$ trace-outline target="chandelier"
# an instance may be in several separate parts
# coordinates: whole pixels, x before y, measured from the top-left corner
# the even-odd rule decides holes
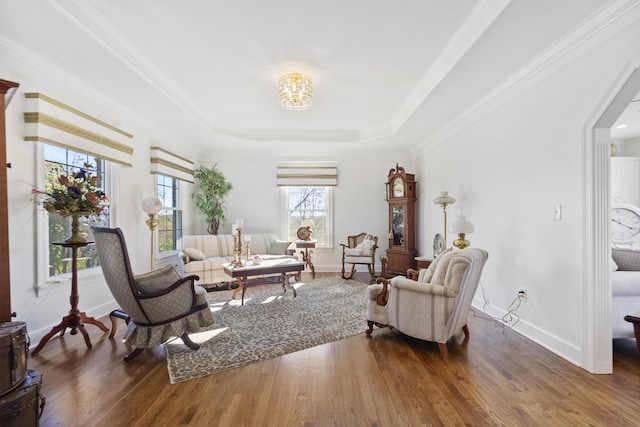
[[[291,110],[305,110],[311,107],[313,98],[313,87],[311,79],[304,75],[297,73],[292,73],[281,76],[278,83],[278,102],[284,109]]]

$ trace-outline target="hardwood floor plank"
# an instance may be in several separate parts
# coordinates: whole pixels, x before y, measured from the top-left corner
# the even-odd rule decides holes
[[[52,339],[37,356],[28,358],[28,368],[40,371],[43,377],[42,394],[47,398],[41,426],[355,426],[446,426],[455,425],[496,426],[638,425],[640,418],[640,362],[634,340],[614,340],[614,373],[610,375],[592,375],[481,314],[469,317],[470,338],[460,334],[448,343],[450,357],[443,361],[436,344],[407,337],[396,330],[375,328],[371,338],[364,334],[214,375],[173,385],[169,381],[163,347],[145,350],[136,360],[126,363],[121,360],[130,350],[121,342],[124,327],[111,340],[97,328],[88,327],[94,349],[88,351],[80,335]],[[364,274],[359,280],[368,281],[368,274]]]

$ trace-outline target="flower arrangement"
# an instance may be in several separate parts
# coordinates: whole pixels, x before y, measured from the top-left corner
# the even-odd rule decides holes
[[[58,182],[52,185],[52,191],[49,193],[33,188],[32,194],[39,194],[42,198],[42,205],[47,212],[51,213],[56,213],[63,217],[68,217],[75,214],[85,216],[92,214],[100,215],[107,206],[108,199],[102,190],[97,188],[98,177],[94,175],[90,176],[91,165],[85,163],[83,168],[76,172],[71,172],[69,175],[63,174],[58,175]]]

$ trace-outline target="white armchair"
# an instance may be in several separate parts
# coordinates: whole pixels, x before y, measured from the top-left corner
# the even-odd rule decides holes
[[[397,276],[390,280],[380,279],[381,283],[369,285],[367,289],[368,307],[368,328],[366,333],[371,335],[374,325],[381,327],[393,327],[410,336],[424,340],[437,342],[443,357],[448,357],[447,342],[453,335],[461,330],[468,336],[467,319],[473,297],[476,291],[484,265],[489,255],[484,249],[467,248],[462,250],[448,251],[438,256],[428,268],[419,271],[409,270],[409,277]]]

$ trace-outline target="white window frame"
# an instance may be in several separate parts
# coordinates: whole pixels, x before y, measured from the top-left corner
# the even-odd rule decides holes
[[[326,222],[326,234],[327,238],[325,244],[317,244],[316,249],[320,249],[333,250],[334,244],[334,238],[333,225],[334,219],[333,210],[334,186],[308,185],[308,187],[325,187],[325,204],[327,213]],[[289,225],[288,222],[289,217],[288,213],[289,209],[289,186],[281,186],[281,221],[281,236],[288,236]]]
[[[186,206],[185,199],[185,194],[186,190],[182,180],[176,178],[171,176],[157,173],[159,174],[154,174],[154,185],[156,197],[160,198],[158,191],[158,177],[162,176],[174,179],[178,186],[179,194],[179,198],[178,203],[181,205],[177,207],[168,207],[163,206],[162,210],[177,210],[181,211],[182,227],[182,235],[185,236],[185,210],[183,206]],[[176,240],[176,249],[170,251],[162,252],[159,251],[159,233],[156,233],[154,253],[155,251],[155,260],[161,260],[173,257],[179,253],[178,243]]]
[[[36,266],[37,274],[35,287],[37,296],[61,292],[68,292],[71,285],[72,273],[70,272],[52,277],[49,276],[49,229],[48,212],[38,205],[36,219]],[[105,193],[109,196],[110,204],[109,218],[111,225],[114,220],[114,202],[113,193],[114,173],[115,169],[112,162],[105,160]],[[101,268],[98,266],[87,269],[78,270],[78,284],[83,286],[104,282]],[[39,189],[45,187],[44,144],[36,144],[36,180]]]

